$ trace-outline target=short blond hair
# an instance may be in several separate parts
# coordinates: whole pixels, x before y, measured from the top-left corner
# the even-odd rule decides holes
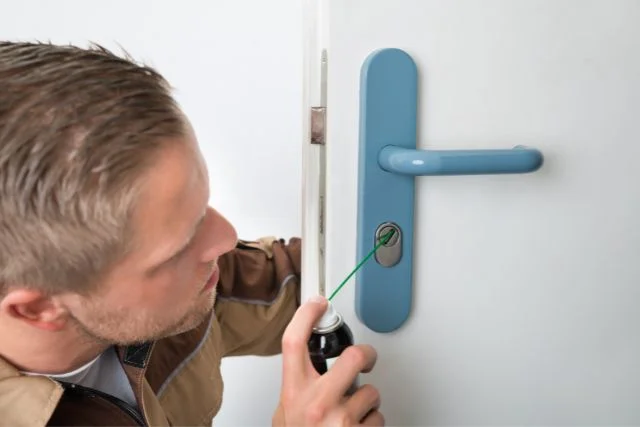
[[[0,292],[17,285],[34,288],[50,293],[69,291],[84,293],[90,291],[111,266],[129,251],[133,234],[131,220],[143,173],[163,144],[185,134],[185,121],[165,79],[151,67],[136,63],[127,55],[120,57],[97,45],[83,48],[42,43],[0,42]]]

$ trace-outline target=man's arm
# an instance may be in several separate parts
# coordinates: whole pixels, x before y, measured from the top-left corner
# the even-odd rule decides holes
[[[249,355],[273,355],[281,352],[281,341],[284,331],[300,304],[300,278],[301,242],[299,238],[293,238],[286,242],[282,239],[271,237],[249,242],[240,240],[234,250],[219,258],[220,278],[217,290],[218,294],[215,310],[217,318],[221,326],[224,349],[224,356]]]

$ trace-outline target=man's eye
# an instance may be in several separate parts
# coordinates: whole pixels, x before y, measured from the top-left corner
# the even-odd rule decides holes
[[[172,264],[184,258],[184,257],[189,251],[193,245],[194,239],[187,245],[172,257],[169,261],[170,264]]]

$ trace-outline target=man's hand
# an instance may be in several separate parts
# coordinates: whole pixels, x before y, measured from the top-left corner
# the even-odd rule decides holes
[[[320,376],[312,365],[307,345],[313,327],[327,308],[327,301],[321,298],[304,303],[296,312],[285,332],[282,340],[283,350],[283,378],[279,405],[272,419],[273,426],[346,426],[361,425],[380,426],[384,425],[384,418],[379,411],[380,399],[378,391],[371,385],[361,386],[352,396],[344,396],[360,372],[370,372],[376,362],[377,354],[371,346],[363,345],[355,345],[346,349],[325,375]]]

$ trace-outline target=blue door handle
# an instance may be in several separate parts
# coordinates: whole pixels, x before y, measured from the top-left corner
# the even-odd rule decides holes
[[[418,176],[496,174],[528,173],[538,170],[543,162],[543,157],[540,151],[520,146],[510,149],[464,150],[420,150],[388,145],[381,149],[378,158],[379,166],[388,172],[404,175]]]
[[[396,48],[384,48],[370,54],[363,63],[360,76],[360,107],[358,173],[357,242],[356,260],[364,258],[389,230],[395,231],[391,239],[377,249],[372,260],[364,264],[357,274],[355,288],[355,310],[360,321],[370,329],[380,333],[390,333],[402,327],[412,311],[414,255],[413,247],[415,183],[417,176],[449,175],[522,174],[538,170],[543,165],[543,154],[536,149],[520,146],[504,149],[455,150],[421,150],[417,140],[418,72],[416,64],[408,53]],[[453,236],[463,240],[466,236]]]

